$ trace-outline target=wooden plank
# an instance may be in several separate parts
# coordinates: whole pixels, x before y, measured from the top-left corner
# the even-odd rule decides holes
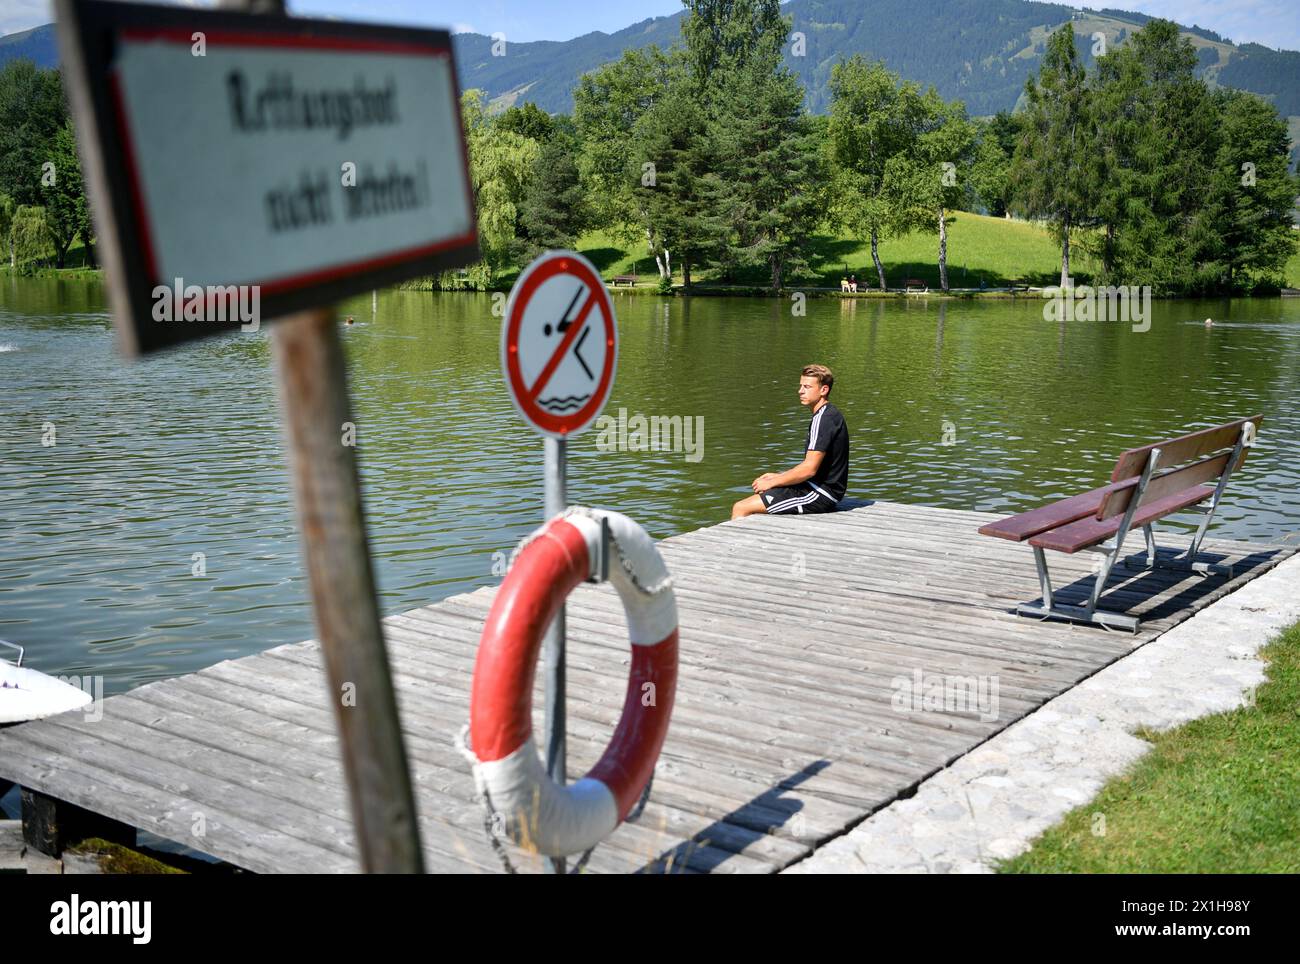
[[[1290,554],[1290,549],[1206,539],[1205,553],[1250,560],[1256,569],[1228,583],[1167,573],[1115,575],[1107,598],[1162,617],[1138,638],[1033,622],[1012,615],[1013,604],[1038,592],[1028,553],[1010,541],[986,539],[977,532],[997,515],[877,503],[825,516],[741,520],[664,540],[660,549],[675,577],[683,636],[678,701],[649,802],[640,823],[621,827],[593,853],[586,871],[773,872],[847,829],[1025,713]],[[73,796],[73,801],[189,844],[185,806],[209,812],[207,852],[254,870],[351,870],[355,854],[321,649],[310,640],[142,687],[106,702],[104,719],[91,728],[48,721],[0,734],[0,771]],[[430,869],[498,872],[468,767],[451,744],[468,715],[468,697],[479,636],[497,587],[484,588],[382,621],[417,799],[423,857]],[[581,586],[569,598],[570,757],[577,771],[590,766],[602,752],[621,711],[628,656],[621,602],[608,587]],[[999,678],[999,715],[991,721],[972,714],[900,713],[891,705],[895,679],[913,671]],[[1090,586],[1091,561],[1064,556],[1056,570],[1066,598]],[[790,553],[813,542],[819,546],[817,569],[792,578]],[[510,849],[522,872],[541,872],[542,860]],[[285,840],[272,831],[291,817],[301,826]],[[534,693],[534,729],[540,725],[540,680]],[[1160,540],[1164,548],[1187,542],[1175,535]]]

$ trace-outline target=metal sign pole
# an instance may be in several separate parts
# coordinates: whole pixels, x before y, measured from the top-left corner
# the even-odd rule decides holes
[[[562,603],[543,640],[543,664],[546,682],[544,732],[547,774],[560,786],[566,785],[565,646],[565,609]],[[567,507],[567,440],[545,437],[544,442],[544,517],[549,520]],[[566,873],[566,860],[561,857],[551,859],[551,873]]]

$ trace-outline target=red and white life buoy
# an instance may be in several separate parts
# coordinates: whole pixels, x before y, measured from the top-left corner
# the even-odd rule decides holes
[[[669,726],[677,675],[678,624],[674,593],[666,566],[645,529],[626,516],[608,511],[572,508],[549,521],[525,543],[496,596],[481,637],[474,674],[470,710],[470,744],[493,809],[503,817],[505,831],[517,842],[548,856],[563,856],[589,849],[615,829],[633,809],[651,777]],[[601,518],[607,521],[611,536],[608,578],[623,601],[633,655],[621,719],[603,756],[585,777],[563,788],[548,776],[532,739],[532,692],[544,632],[570,591],[596,574],[602,537]]]

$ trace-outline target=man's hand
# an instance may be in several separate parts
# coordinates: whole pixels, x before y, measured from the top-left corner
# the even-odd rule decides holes
[[[765,473],[752,482],[752,488],[755,493],[761,494],[774,486],[774,481],[778,476],[774,473]]]

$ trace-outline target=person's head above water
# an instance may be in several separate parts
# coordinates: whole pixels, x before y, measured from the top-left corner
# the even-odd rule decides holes
[[[801,404],[810,407],[816,407],[820,400],[828,397],[833,385],[834,377],[833,372],[826,366],[818,364],[809,364],[802,369],[798,393]]]

